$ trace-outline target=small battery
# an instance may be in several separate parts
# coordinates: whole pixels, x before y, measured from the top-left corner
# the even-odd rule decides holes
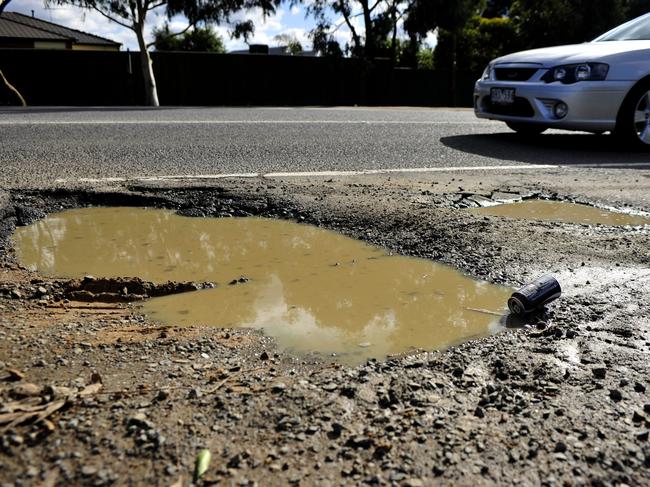
[[[513,314],[523,314],[531,312],[541,308],[546,304],[560,297],[561,293],[561,288],[559,282],[551,275],[545,275],[526,285],[514,292],[508,301],[508,307]]]

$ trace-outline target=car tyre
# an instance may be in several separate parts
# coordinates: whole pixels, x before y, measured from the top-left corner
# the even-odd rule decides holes
[[[638,149],[650,150],[650,80],[645,80],[634,87],[628,94],[620,108],[614,133],[621,143],[628,147],[631,146]]]
[[[523,136],[527,136],[527,137],[540,135],[542,133],[548,128],[537,124],[521,122],[506,122],[507,126],[514,131]]]

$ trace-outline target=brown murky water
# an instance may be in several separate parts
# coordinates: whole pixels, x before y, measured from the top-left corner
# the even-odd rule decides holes
[[[442,349],[471,337],[484,336],[500,329],[499,318],[511,290],[472,279],[451,268],[422,259],[388,255],[386,251],[320,228],[283,221],[255,218],[214,219],[181,217],[169,211],[127,208],[95,208],[68,211],[51,216],[30,226],[17,229],[14,239],[20,260],[23,264],[53,276],[78,277],[90,274],[99,277],[139,277],[152,281],[211,281],[218,285],[213,289],[152,299],[143,306],[150,317],[172,325],[201,324],[220,327],[245,327],[261,329],[289,351],[336,354],[342,362],[359,363],[370,357],[380,358],[415,348]],[[228,284],[244,276],[248,281]]]
[[[569,223],[611,225],[609,226],[641,225],[650,224],[650,218],[642,216],[610,211],[581,204],[540,200],[527,200],[521,202],[471,209],[472,212],[485,215],[502,216],[519,219],[550,221]]]

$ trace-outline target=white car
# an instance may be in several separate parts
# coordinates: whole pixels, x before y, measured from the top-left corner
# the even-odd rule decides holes
[[[586,131],[597,133],[611,131],[632,144],[650,149],[650,13],[623,24],[588,43],[523,51],[498,58],[489,63],[482,76],[474,86],[474,107],[477,117],[503,121],[512,129],[523,134],[538,134],[549,128]]]

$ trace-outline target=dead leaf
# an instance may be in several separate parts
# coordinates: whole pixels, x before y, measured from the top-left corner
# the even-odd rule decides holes
[[[59,477],[59,471],[58,469],[54,469],[47,472],[43,481],[40,485],[40,487],[54,487]]]
[[[0,408],[4,413],[23,412],[36,411],[42,409],[42,399],[39,397],[30,397],[18,401],[14,401],[7,403],[3,404]]]
[[[45,430],[49,433],[53,432],[55,430],[55,426],[53,422],[48,419],[44,419],[41,424],[42,424]]]
[[[0,379],[1,380],[7,381],[11,381],[13,382],[22,380],[25,376],[25,374],[21,371],[17,369],[13,368],[6,368],[4,374]]]
[[[65,406],[67,400],[61,400],[53,402],[47,404],[45,409],[41,412],[36,415],[36,421],[42,421],[49,417],[52,414],[60,409]]]
[[[11,413],[8,413],[0,414],[0,425],[7,424],[5,423],[10,423],[25,415],[25,413],[23,412],[15,412]]]
[[[11,389],[11,394],[15,396],[22,397],[29,397],[40,396],[44,388],[35,384],[31,383],[25,383],[23,384],[19,384]]]
[[[86,396],[92,395],[97,393],[102,389],[103,385],[101,382],[97,382],[89,385],[85,387],[82,391],[79,392],[79,396],[85,397]]]
[[[0,415],[0,424],[7,424],[0,432],[21,424],[31,421],[37,422],[42,421],[61,408],[66,404],[67,400],[59,400],[42,405],[38,410],[18,413],[9,413],[4,415]]]
[[[59,398],[61,399],[70,397],[74,395],[74,390],[68,387],[58,386],[51,386],[44,391],[53,398]]]
[[[170,487],[183,487],[184,484],[183,481],[184,480],[182,476],[180,476],[177,481],[170,485]]]

